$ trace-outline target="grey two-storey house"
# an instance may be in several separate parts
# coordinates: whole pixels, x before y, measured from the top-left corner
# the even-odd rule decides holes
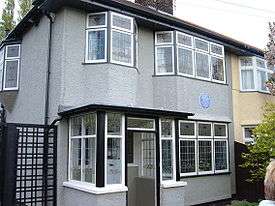
[[[232,99],[231,84],[232,56],[247,55],[262,55],[257,49],[198,26],[173,17],[173,0],[148,1],[136,0],[135,3],[123,0],[37,0],[29,13],[7,37],[1,46],[1,59],[0,63],[1,85],[0,101],[4,105],[9,123],[35,124],[49,125],[54,121],[57,126],[57,168],[56,172],[57,190],[56,197],[58,206],[148,206],[193,205],[229,199],[235,194],[234,165],[234,138],[232,122]]]

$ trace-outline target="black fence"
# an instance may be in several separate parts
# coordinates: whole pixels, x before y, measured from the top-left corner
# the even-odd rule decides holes
[[[242,154],[248,151],[248,149],[246,145],[236,142],[235,143],[235,157],[236,177],[236,198],[240,200],[246,200],[252,202],[256,202],[259,200],[264,199],[264,187],[263,182],[257,182],[251,183],[246,180],[249,178],[249,173],[248,169],[242,168],[238,165],[240,165],[243,163]]]
[[[0,206],[11,206],[15,205],[22,206],[56,206],[56,146],[56,138],[57,132],[56,127],[52,127],[41,125],[6,124],[0,124],[0,156],[1,160],[0,181]]]

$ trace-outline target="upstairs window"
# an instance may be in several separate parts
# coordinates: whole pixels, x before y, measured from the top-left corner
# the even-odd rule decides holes
[[[241,91],[253,91],[268,92],[268,90],[266,86],[266,82],[267,82],[269,77],[272,73],[271,69],[267,69],[267,66],[265,60],[259,58],[253,57],[244,57],[240,58],[240,71]]]
[[[122,15],[116,13],[112,13],[111,16],[111,62],[120,64],[128,66],[133,66],[134,64],[133,58],[134,54],[133,41],[134,43],[134,33],[133,18]]]
[[[180,32],[168,31],[161,32],[156,32],[155,37],[156,74],[157,75],[171,75],[176,74],[189,77],[192,77],[209,81],[224,83],[226,82],[225,74],[224,51],[224,47],[218,44]],[[174,70],[175,64],[177,69],[176,71]],[[173,38],[175,35],[175,39]]]
[[[134,39],[135,35],[134,18],[112,12],[102,12],[100,13],[96,13],[88,14],[86,24],[86,42],[85,63],[100,63],[109,62],[122,65],[129,66],[134,66],[135,63],[134,58]],[[110,19],[110,22],[107,20]]]
[[[14,45],[9,45],[0,51],[0,68],[1,90],[9,91],[10,90],[18,90],[19,86],[19,78],[20,58],[20,45],[18,44],[12,44]],[[3,83],[2,80],[2,74],[3,76]]]
[[[86,62],[89,63],[106,62],[107,58],[107,13],[97,13],[95,14],[89,14],[87,20],[86,42],[87,47],[86,48]]]
[[[169,32],[157,32],[155,36],[155,42],[156,48],[155,46],[156,58],[156,74],[160,75],[167,74],[174,74],[174,55],[173,36],[173,32],[167,31]]]

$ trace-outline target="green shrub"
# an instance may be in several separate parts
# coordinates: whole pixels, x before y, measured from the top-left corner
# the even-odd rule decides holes
[[[247,201],[232,201],[231,206],[258,206],[258,203],[251,203]]]

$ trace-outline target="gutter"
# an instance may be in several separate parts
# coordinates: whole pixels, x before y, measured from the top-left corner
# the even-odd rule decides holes
[[[46,125],[48,125],[49,119],[49,101],[50,83],[51,66],[51,62],[52,44],[52,30],[54,21],[54,17],[53,13],[47,13],[45,14],[49,20],[49,27],[48,44],[48,50],[47,65],[46,82],[45,86],[46,90],[45,95],[45,106],[44,123]]]

